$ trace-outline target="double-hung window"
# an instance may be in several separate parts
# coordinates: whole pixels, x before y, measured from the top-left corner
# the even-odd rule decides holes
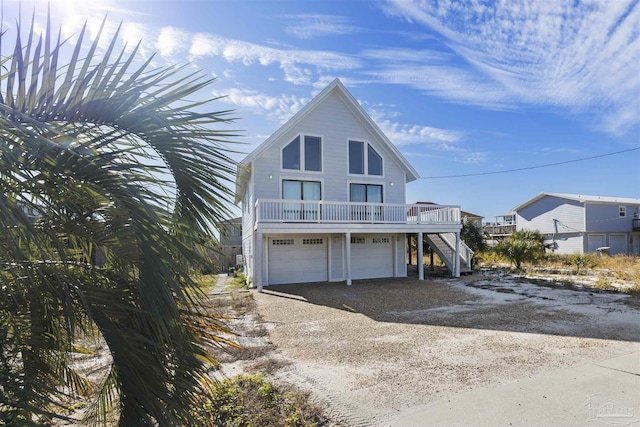
[[[363,141],[349,140],[349,174],[360,175],[383,176],[383,162],[382,158],[374,148],[370,144]]]
[[[287,180],[282,180],[282,198],[288,200],[302,201],[294,203],[284,203],[284,218],[291,220],[318,220],[320,206],[316,201],[321,200],[321,183],[317,181]],[[306,203],[304,201],[311,201]]]
[[[322,141],[320,137],[315,136],[303,135],[295,138],[282,149],[282,169],[289,170],[300,170],[318,172],[322,172]]]
[[[619,217],[622,218],[626,217],[626,206],[619,206]]]

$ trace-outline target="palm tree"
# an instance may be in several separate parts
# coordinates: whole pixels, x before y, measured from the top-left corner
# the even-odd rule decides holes
[[[199,291],[189,276],[189,264],[207,262],[198,251],[198,241],[227,216],[232,194],[228,188],[236,169],[227,144],[236,133],[216,130],[231,121],[228,111],[202,112],[210,103],[189,101],[189,97],[212,82],[198,73],[185,76],[184,67],[152,68],[151,58],[136,66],[138,44],[130,54],[116,48],[117,32],[103,54],[97,55],[100,33],[86,52],[82,47],[86,29],[82,30],[65,66],[60,65],[66,43],[52,34],[49,19],[44,35],[36,36],[33,21],[25,41],[18,32],[11,54],[1,55],[5,33],[1,31],[0,155],[0,422],[15,425],[38,424],[43,417],[63,417],[60,408],[69,396],[94,396],[85,421],[104,423],[115,420],[122,426],[191,424],[194,405],[211,390],[207,372],[216,365],[206,347],[227,343],[219,335],[225,329],[219,318],[206,312]],[[93,352],[96,340],[106,343],[110,357],[107,373],[93,382],[76,365],[77,354]]]
[[[547,249],[551,248],[550,244],[545,243],[545,236],[537,230],[528,230],[524,229],[515,232],[498,244],[495,248],[496,252],[504,256],[515,265],[516,269],[520,269],[523,262],[533,262],[543,257]]]

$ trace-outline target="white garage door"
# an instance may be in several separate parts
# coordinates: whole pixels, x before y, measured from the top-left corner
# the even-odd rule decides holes
[[[268,281],[270,285],[290,283],[315,282],[327,281],[327,271],[328,267],[327,258],[327,236],[308,236],[302,237],[280,236],[278,237],[269,237],[268,242]]]
[[[604,235],[602,234],[592,234],[588,235],[588,252],[595,252],[597,248],[603,247],[605,246],[604,241]]]
[[[351,247],[351,267],[353,279],[380,278],[393,276],[393,253],[392,240],[391,236],[378,236],[353,236]]]
[[[627,240],[626,235],[622,234],[623,235],[610,234],[609,237],[610,255],[623,254],[627,254],[627,243],[626,245]]]

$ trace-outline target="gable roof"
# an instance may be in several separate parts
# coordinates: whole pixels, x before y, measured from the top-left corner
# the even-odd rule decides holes
[[[513,208],[512,211],[517,211],[547,196],[570,200],[585,204],[590,203],[618,204],[621,205],[640,205],[640,198],[630,198],[606,196],[596,196],[572,194],[560,193],[543,192],[531,199]]]
[[[250,175],[249,167],[251,162],[257,158],[271,146],[284,134],[294,127],[330,95],[335,92],[341,94],[342,98],[353,113],[380,139],[395,156],[406,173],[406,182],[410,182],[419,178],[419,174],[408,162],[393,143],[388,138],[371,118],[338,78],[335,78],[332,82],[269,137],[241,161],[238,166],[238,173],[236,181],[236,204],[243,198]]]

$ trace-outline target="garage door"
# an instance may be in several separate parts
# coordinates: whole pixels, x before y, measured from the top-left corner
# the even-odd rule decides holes
[[[279,237],[270,237],[268,241],[268,281],[270,285],[290,283],[315,282],[327,281],[327,246],[327,236],[311,236],[299,237],[281,236]]]
[[[392,240],[391,236],[352,236],[351,253],[351,259],[352,278],[357,279],[393,277],[393,253]]]
[[[609,237],[610,255],[623,254],[627,254],[627,239],[625,234],[618,235],[614,234],[610,234]]]
[[[605,246],[604,241],[604,235],[602,234],[592,234],[588,235],[588,252],[595,252],[597,248],[603,247]]]

